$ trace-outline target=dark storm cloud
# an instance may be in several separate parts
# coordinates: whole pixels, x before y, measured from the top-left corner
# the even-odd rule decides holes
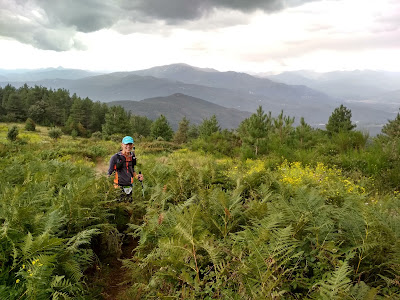
[[[75,27],[77,31],[84,32],[92,32],[104,28],[110,27],[120,16],[122,12],[121,10],[114,1],[90,0],[70,0],[66,1],[44,0],[37,0],[36,2],[40,8],[41,8],[46,12],[51,24],[56,24],[63,25],[67,27]]]
[[[165,20],[169,22],[177,22],[185,20],[191,20],[199,18],[215,9],[219,8],[237,10],[245,12],[249,12],[257,10],[257,9],[267,11],[276,11],[284,7],[284,0],[223,0],[205,0],[201,1],[197,0],[132,0],[123,0],[122,7],[130,11],[137,11],[141,12],[141,15],[153,17],[159,19]]]
[[[130,22],[154,24],[162,22],[170,25],[178,24],[183,28],[188,21],[195,21],[217,9],[235,10],[246,13],[258,10],[269,12],[277,11],[289,6],[294,6],[315,0],[84,0],[71,0],[67,1],[49,0],[0,0],[0,36],[12,38],[26,44],[30,44],[37,48],[61,51],[72,49],[82,49],[83,45],[76,37],[76,33],[81,32],[87,33],[114,26],[116,24],[122,24]],[[127,33],[129,29],[118,28],[122,32]],[[140,28],[140,26],[131,26],[130,28]],[[214,26],[223,26],[221,23]]]

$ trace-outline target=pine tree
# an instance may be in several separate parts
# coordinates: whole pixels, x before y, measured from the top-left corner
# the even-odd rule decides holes
[[[151,126],[151,136],[155,139],[159,138],[160,137],[167,141],[171,140],[173,136],[173,131],[168,121],[164,115],[160,115],[160,117],[153,122]]]
[[[180,121],[178,129],[174,136],[174,142],[178,143],[179,144],[186,143],[188,140],[188,136],[189,126],[190,122],[185,117]]]
[[[292,125],[294,122],[294,117],[284,116],[283,114],[283,110],[282,110],[278,117],[273,119],[274,123],[275,131],[278,134],[279,138],[281,144],[283,144],[291,133],[293,132],[293,128]]]
[[[85,111],[85,105],[88,103],[84,103],[79,97],[75,97],[72,105],[70,111],[69,120],[75,124],[80,123],[82,124],[88,119],[86,114]]]
[[[90,117],[90,123],[88,129],[92,132],[97,132],[102,130],[102,126],[105,122],[105,117],[109,109],[106,103],[95,102],[93,105],[92,110]]]
[[[28,116],[36,122],[42,125],[47,125],[45,121],[47,117],[46,116],[46,112],[48,105],[45,101],[44,101],[41,100],[37,102],[29,107],[28,112]]]
[[[123,107],[119,106],[113,106],[105,116],[105,124],[103,124],[102,129],[104,134],[107,135],[118,134],[116,133],[125,134],[130,134],[130,124],[129,119],[130,121],[130,115],[125,111]]]
[[[400,136],[400,113],[398,113],[396,118],[394,120],[390,120],[387,124],[384,125],[381,131],[385,134],[391,138],[399,138]]]
[[[199,134],[198,130],[198,126],[194,125],[196,124],[191,124],[190,126],[189,124],[188,133],[188,139],[190,140],[198,138]]]
[[[131,118],[131,124],[132,132],[138,136],[141,136],[146,137],[150,135],[151,131],[152,120],[148,119],[146,116],[142,116],[134,115]]]
[[[326,125],[326,130],[331,134],[342,132],[345,132],[353,130],[356,126],[356,125],[351,123],[351,119],[352,115],[351,110],[342,105],[340,105],[340,107],[335,109],[332,114],[329,118],[328,122]]]
[[[209,119],[204,119],[202,123],[198,126],[199,136],[204,137],[210,136],[211,135],[216,132],[219,132],[221,129],[219,125],[218,121],[215,114]]]
[[[6,102],[5,103],[4,107],[7,111],[7,117],[9,121],[22,121],[26,119],[27,112],[23,101],[21,97],[18,93],[13,93],[15,94],[10,94]]]
[[[48,132],[49,137],[55,140],[56,140],[62,136],[62,132],[60,128],[54,127],[55,128],[51,128]]]
[[[272,127],[272,122],[271,111],[268,115],[263,111],[262,106],[259,106],[255,114],[252,115],[241,123],[238,130],[243,141],[253,147],[256,155],[259,154],[260,147],[263,148],[265,147]]]
[[[304,147],[304,146],[307,141],[308,140],[312,138],[312,134],[313,130],[311,126],[305,122],[304,117],[301,117],[300,121],[300,125],[296,127],[295,131],[296,137],[297,138],[300,145],[300,147]]]

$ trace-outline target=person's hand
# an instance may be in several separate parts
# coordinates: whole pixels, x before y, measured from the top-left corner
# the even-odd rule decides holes
[[[143,174],[139,173],[137,177],[137,178],[139,181],[143,181],[144,177],[143,178]]]

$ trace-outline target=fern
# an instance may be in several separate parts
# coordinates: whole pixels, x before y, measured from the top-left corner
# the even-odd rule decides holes
[[[67,247],[66,250],[72,252],[70,253],[75,253],[78,249],[81,246],[90,244],[90,241],[93,236],[101,233],[100,230],[95,228],[96,229],[90,229],[82,231],[77,234],[71,238],[70,238],[66,244]]]
[[[239,192],[227,192],[217,189],[212,189],[209,194],[203,193],[202,205],[204,210],[209,211],[205,216],[207,219],[207,223],[214,224],[216,231],[209,227],[210,231],[225,239],[229,233],[233,232],[239,229],[239,224],[243,223],[243,209],[242,202],[243,200]]]
[[[75,299],[76,295],[80,294],[81,289],[82,288],[77,285],[72,284],[70,281],[63,276],[55,276],[51,282],[50,284],[51,292],[51,299]]]
[[[297,267],[302,252],[297,250],[299,243],[293,237],[293,229],[291,226],[285,227],[281,227],[282,214],[268,216],[251,226],[247,226],[244,231],[235,234],[234,239],[234,254],[243,256],[239,259],[243,262],[239,269],[242,276],[241,280],[245,285],[248,293],[254,296],[261,294],[265,296],[269,295],[290,281],[292,274]]]
[[[63,239],[58,238],[54,237],[47,233],[44,233],[34,238],[32,236],[29,232],[27,236],[21,246],[22,254],[25,260],[42,253],[51,253],[57,251],[61,249],[63,244]]]
[[[378,297],[379,289],[377,288],[372,288],[363,282],[361,282],[351,287],[350,292],[350,296],[355,300],[372,300],[379,299]]]
[[[347,296],[351,286],[350,282],[352,281],[348,277],[350,270],[349,264],[345,261],[340,263],[333,272],[326,275],[326,279],[320,282],[315,286],[319,286],[320,294],[323,299],[343,299],[346,294]]]

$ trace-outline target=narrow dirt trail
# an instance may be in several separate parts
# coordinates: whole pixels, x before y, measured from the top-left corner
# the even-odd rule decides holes
[[[122,252],[121,257],[118,259],[111,260],[106,269],[106,274],[104,274],[104,278],[105,284],[102,294],[104,300],[123,300],[128,299],[125,294],[126,290],[130,287],[129,280],[129,273],[126,269],[122,267],[122,259],[126,259],[131,258],[134,254],[134,250],[137,245],[137,241],[130,237],[129,236],[129,241],[123,244],[121,248]]]
[[[97,158],[95,166],[95,170],[96,174],[101,175],[106,175],[108,170],[108,164],[101,158]]]
[[[126,300],[130,299],[124,294],[130,286],[129,281],[129,271],[124,268],[121,260],[130,258],[134,256],[134,249],[138,246],[138,241],[127,234],[121,246],[121,254],[119,258],[112,256],[106,259],[106,261],[102,262],[103,266],[96,269],[92,275],[94,280],[102,291],[100,295],[102,300]],[[102,175],[106,175],[108,170],[108,164],[103,158],[98,158],[96,161],[95,170],[96,174],[100,176]]]

